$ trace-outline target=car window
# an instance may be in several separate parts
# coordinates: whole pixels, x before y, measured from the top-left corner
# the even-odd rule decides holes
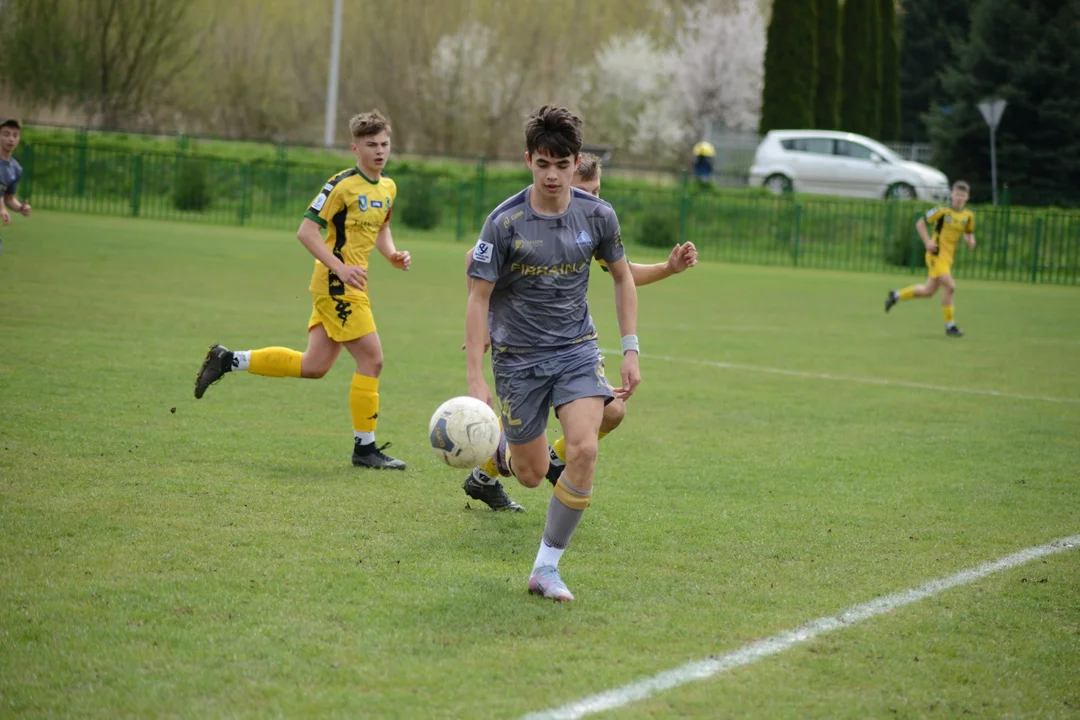
[[[781,145],[787,150],[792,151],[829,155],[833,154],[833,140],[826,138],[796,138],[781,141]]]
[[[871,149],[861,144],[845,140],[837,140],[835,150],[836,155],[858,159],[870,160],[873,154]]]

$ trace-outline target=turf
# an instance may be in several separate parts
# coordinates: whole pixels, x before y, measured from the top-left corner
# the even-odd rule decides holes
[[[945,338],[936,301],[908,302],[883,315],[884,292],[911,277],[705,264],[639,293],[643,381],[624,426],[602,442],[595,498],[561,566],[577,601],[561,606],[526,595],[525,586],[551,490],[507,487],[529,512],[496,515],[463,495],[461,472],[442,466],[425,446],[428,416],[442,400],[464,392],[462,247],[443,234],[397,232],[397,245],[414,253],[414,268],[407,275],[375,260],[369,285],[386,355],[378,436],[411,465],[405,473],[386,475],[351,468],[346,359],[320,382],[229,376],[195,402],[191,384],[207,345],[216,341],[238,349],[276,345],[303,347],[310,261],[291,233],[39,212],[4,229],[0,270],[0,714],[6,717],[511,717],[549,708],[793,628],[802,622],[1080,531],[1080,328],[1076,288],[960,281],[956,304],[964,339]],[[709,680],[676,689],[615,712],[620,717],[772,717],[1073,716],[1080,711],[1080,551],[1072,550],[953,590]],[[596,272],[591,302],[605,347],[618,346],[610,281]]]

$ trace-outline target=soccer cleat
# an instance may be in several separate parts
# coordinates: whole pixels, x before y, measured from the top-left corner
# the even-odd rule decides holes
[[[565,463],[559,458],[553,447],[549,446],[549,467],[545,476],[553,486],[556,485],[565,467]]]
[[[961,337],[965,334],[962,329],[955,325],[951,325],[946,327],[945,334],[952,337]]]
[[[500,475],[504,477],[510,477],[512,473],[509,462],[508,442],[506,436],[505,431],[501,431],[499,441],[493,459],[495,461],[496,467]]]
[[[545,598],[559,602],[572,601],[574,597],[560,577],[557,567],[548,565],[534,569],[528,581],[528,589],[531,594],[541,595]]]
[[[360,442],[359,438],[355,438],[351,464],[355,466],[376,469],[405,470],[406,462],[386,455],[382,451],[392,444],[386,443],[378,447],[374,442],[366,444]]]
[[[896,290],[890,289],[884,306],[886,314],[899,300],[899,296]]]
[[[511,499],[506,493],[501,483],[497,479],[492,482],[484,482],[483,479],[492,480],[479,468],[475,468],[466,479],[462,487],[467,495],[488,505],[493,511],[508,510],[519,512],[524,512],[525,508]]]
[[[197,375],[195,384],[194,395],[196,399],[202,398],[209,386],[219,381],[223,375],[231,370],[233,358],[233,354],[220,344],[211,346]]]

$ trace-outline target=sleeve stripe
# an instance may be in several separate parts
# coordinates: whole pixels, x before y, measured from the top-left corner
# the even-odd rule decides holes
[[[325,229],[328,223],[315,212],[310,208],[304,213],[304,217],[313,221]]]

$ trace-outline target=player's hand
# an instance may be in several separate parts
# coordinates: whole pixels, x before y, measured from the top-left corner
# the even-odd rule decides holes
[[[6,208],[0,208],[0,219],[2,219],[4,225],[8,225],[11,219],[9,213]]]
[[[31,213],[31,207],[29,203],[23,202],[21,208],[19,212],[25,217],[29,217]]]
[[[398,251],[389,256],[389,260],[393,266],[399,269],[407,271],[411,265],[411,255],[406,251]]]
[[[361,290],[364,290],[366,286],[367,272],[363,267],[352,265],[341,264],[340,268],[334,271],[337,276],[346,284]]]
[[[485,403],[494,410],[493,397],[489,387],[485,380],[481,379],[477,381],[469,383],[469,395]]]
[[[967,244],[970,249],[974,249],[976,246],[976,241],[974,237],[970,237],[972,238],[967,239]]]
[[[628,351],[623,354],[623,359],[620,370],[622,384],[620,388],[614,389],[614,393],[617,398],[624,400],[628,399],[633,393],[641,382],[642,378],[640,373],[638,352]]]
[[[926,250],[931,254],[938,254],[938,247],[936,243],[931,242],[926,245]]]
[[[697,264],[697,251],[695,246],[690,241],[681,245],[676,245],[670,254],[667,263],[668,267],[673,274],[678,274]]]

